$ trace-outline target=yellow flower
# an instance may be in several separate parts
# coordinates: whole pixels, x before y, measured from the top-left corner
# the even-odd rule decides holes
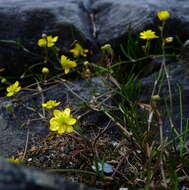
[[[43,107],[47,109],[52,109],[56,107],[60,104],[60,102],[56,102],[56,100],[50,100],[46,102],[47,103],[42,104],[42,108]]]
[[[63,69],[64,69],[66,75],[67,74],[68,74],[70,70],[70,68],[76,67],[77,65],[75,61],[72,61],[65,56],[63,54],[61,57],[61,62],[60,62]]]
[[[9,97],[14,95],[21,90],[21,86],[20,88],[19,83],[17,80],[16,82],[8,87],[7,88],[7,96]]]
[[[64,111],[56,110],[55,109],[53,113],[54,117],[50,119],[50,130],[53,131],[58,131],[59,134],[64,134],[62,133],[67,132],[69,133],[74,131],[73,127],[71,126],[74,125],[76,123],[76,119],[71,116],[70,114],[71,110],[68,108],[67,107]]]
[[[41,39],[38,40],[38,46],[43,47],[53,47],[58,39],[58,36],[52,37],[51,35],[49,36],[43,35]]]
[[[6,159],[7,161],[18,164],[22,162],[22,160],[18,158],[14,158],[14,156],[11,157]]]
[[[165,21],[170,18],[170,13],[167,11],[161,11],[157,13],[157,15],[160,21]]]
[[[88,52],[88,50],[87,49],[83,49],[83,47],[78,43],[76,43],[74,48],[69,51],[75,56],[73,57],[79,57],[80,55],[84,57],[86,57]]]
[[[155,38],[159,38],[160,37],[156,36],[155,32],[151,30],[147,30],[140,33],[140,38],[146,40],[150,40]]]

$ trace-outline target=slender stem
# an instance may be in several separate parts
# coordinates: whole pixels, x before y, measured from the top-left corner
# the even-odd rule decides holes
[[[143,61],[152,58],[150,59],[156,58],[160,58],[164,56],[162,55],[149,55],[144,57],[143,57],[136,59],[135,59],[131,61],[124,61],[116,63],[111,66],[110,65],[110,69],[114,69],[112,68],[119,66],[123,64],[131,63],[135,63]],[[166,57],[175,57],[175,55],[169,54],[167,54]],[[100,67],[94,64],[92,65],[95,67]],[[107,71],[107,69],[105,69],[102,67],[101,68],[105,70],[103,71]]]
[[[166,76],[168,84],[170,99],[171,102],[172,100],[171,91],[169,77],[166,66],[166,61],[165,46],[164,35],[163,37],[164,33],[165,22],[163,22],[161,30],[161,34],[162,46],[162,56],[163,54],[162,60],[163,58],[162,63],[164,71],[166,74]],[[164,143],[163,134],[163,124],[160,124],[160,139],[161,145],[160,160],[160,166],[161,172],[165,187],[167,187],[167,185],[165,175],[164,169],[163,158]]]
[[[28,145],[29,139],[29,126],[27,132],[26,142],[24,150],[24,153],[22,157],[22,160],[24,160],[26,155]]]
[[[161,64],[161,66],[157,79],[155,80],[153,88],[151,97],[155,95],[155,92],[160,79],[161,79],[161,77],[163,73],[163,64]],[[158,93],[159,95],[159,92]]]
[[[150,42],[152,41],[148,40],[147,39],[144,51],[146,56],[150,55],[149,54],[150,46]]]

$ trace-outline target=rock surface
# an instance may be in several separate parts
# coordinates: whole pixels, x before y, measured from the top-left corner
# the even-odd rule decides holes
[[[59,45],[69,48],[75,39],[86,44],[90,41],[92,42],[92,38],[90,32],[90,20],[84,5],[81,0],[63,0],[65,1],[55,0],[51,1],[35,0],[30,1],[26,0],[0,0],[0,25],[1,31],[0,36],[0,40],[20,40],[23,45],[30,50],[37,52],[40,48],[36,49],[37,41],[43,33],[50,35],[59,35]],[[7,71],[11,74],[21,74],[30,65],[36,63],[38,59],[19,48],[15,45],[5,44],[7,43],[1,43],[0,52],[0,68],[5,67]]]
[[[95,22],[97,30],[97,41],[101,44],[111,41],[116,43],[119,39],[126,38],[127,33],[129,32],[137,34],[145,29],[150,29],[155,28],[157,31],[157,25],[158,21],[156,17],[157,12],[161,10],[168,10],[171,14],[171,18],[168,22],[169,33],[173,35],[177,35],[181,36],[185,35],[185,39],[188,35],[189,31],[189,15],[188,11],[189,7],[189,2],[184,0],[131,0],[133,1],[127,0],[94,0],[93,2],[92,9],[95,16]]]
[[[189,28],[189,15],[188,11],[189,7],[189,2],[184,0],[115,0],[64,0],[63,2],[59,0],[50,1],[36,0],[32,1],[24,0],[0,0],[0,25],[1,31],[0,36],[0,40],[20,40],[24,46],[33,51],[38,52],[36,43],[43,33],[55,35],[59,35],[60,40],[59,43],[66,51],[71,45],[74,40],[78,40],[80,42],[93,49],[96,45],[111,42],[118,47],[120,42],[123,42],[129,32],[138,35],[138,33],[145,29],[153,28],[157,30],[157,23],[159,23],[156,17],[157,11],[163,10],[167,10],[171,12],[171,18],[168,22],[167,30],[169,34],[174,36],[177,35],[184,39],[188,38]],[[0,68],[5,67],[7,72],[10,74],[16,74],[20,75],[28,66],[39,61],[39,60],[29,53],[23,51],[15,45],[1,43],[0,52]]]
[[[4,160],[0,159],[0,189],[13,190],[33,190],[31,189],[40,190],[91,190],[94,188],[85,187],[84,185],[71,182],[60,177],[61,176],[54,175],[40,171],[38,170],[25,168],[19,165],[13,164],[14,163],[5,162]]]
[[[96,96],[102,95],[109,90],[108,89],[107,82],[103,78],[97,77],[90,80],[79,80],[73,83],[69,82],[63,82],[54,86],[47,88],[44,87],[42,93],[34,91],[34,93],[22,92],[17,95],[15,100],[2,100],[0,104],[0,156],[9,157],[15,154],[21,149],[23,152],[26,142],[28,132],[29,134],[29,145],[37,139],[47,135],[49,131],[48,128],[49,124],[44,122],[44,121],[39,115],[44,113],[41,106],[43,95],[45,102],[52,99],[55,100],[60,101],[61,103],[60,109],[68,107],[75,108],[74,104],[84,104],[91,101]],[[93,124],[96,126],[105,126],[108,122],[106,117],[101,113],[93,111],[93,112],[85,115],[87,116],[79,121]],[[78,114],[82,112],[83,108],[82,106],[78,111]],[[84,110],[86,111],[86,107]]]

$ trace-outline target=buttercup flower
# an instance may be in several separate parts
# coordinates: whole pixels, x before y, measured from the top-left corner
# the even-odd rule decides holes
[[[155,32],[151,30],[147,30],[140,33],[140,38],[146,40],[150,40],[155,38],[159,38],[155,33]]]
[[[76,43],[74,48],[69,51],[75,56],[73,57],[79,57],[80,55],[84,57],[86,57],[87,56],[88,50],[83,48],[79,43]]]
[[[49,36],[43,35],[41,39],[38,40],[38,46],[43,47],[53,47],[58,39],[58,36],[52,37],[51,35]]]
[[[14,158],[14,156],[6,159],[6,160],[10,162],[18,164],[22,162],[22,160],[18,158]]]
[[[167,11],[161,11],[157,13],[157,17],[158,17],[160,21],[165,21],[170,18],[170,13]]]
[[[70,70],[70,68],[73,68],[77,66],[76,62],[74,61],[72,61],[65,56],[63,54],[61,57],[61,62],[60,60],[61,65],[65,72],[65,74],[68,74]]]
[[[14,95],[21,90],[21,86],[20,88],[19,83],[17,80],[16,82],[8,87],[7,88],[7,96],[9,97]]]
[[[47,103],[42,104],[42,108],[43,107],[47,109],[52,109],[56,107],[60,104],[60,102],[56,102],[56,100],[50,100],[46,102]]]
[[[67,132],[69,133],[74,131],[73,127],[71,126],[74,125],[76,123],[76,119],[71,116],[70,114],[71,110],[68,108],[67,107],[64,111],[56,110],[55,109],[53,113],[54,117],[50,119],[50,130],[53,131],[58,131],[59,134],[64,134],[62,133]]]

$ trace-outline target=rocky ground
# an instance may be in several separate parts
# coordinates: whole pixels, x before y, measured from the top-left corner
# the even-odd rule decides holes
[[[70,48],[73,41],[77,40],[95,53],[94,60],[98,59],[99,50],[99,46],[109,42],[116,48],[127,38],[128,32],[136,35],[143,30],[156,28],[158,21],[156,17],[156,12],[163,9],[171,12],[171,18],[167,25],[167,31],[170,36],[180,36],[183,40],[187,40],[189,33],[189,2],[185,0],[96,0],[57,0],[51,1],[35,0],[31,1],[25,0],[0,0],[0,40],[10,40],[9,43],[2,42],[0,48],[0,68],[4,68],[9,75],[17,76],[23,73],[27,67],[40,60],[40,57],[34,57],[32,53],[21,47],[16,46],[11,40],[17,40],[17,45],[20,42],[28,49],[36,53],[40,51],[36,44],[42,33],[57,35],[61,38],[58,44],[66,53]],[[17,100],[11,100],[7,98],[1,98],[0,103],[0,156],[7,157],[18,154],[18,152],[23,155],[27,144],[31,154],[32,154],[31,148],[39,141],[41,137],[45,137],[49,132],[46,121],[40,116],[43,112],[41,106],[41,102],[50,99],[55,99],[61,101],[64,106],[71,105],[74,110],[75,104],[84,104],[91,101],[98,97],[102,96],[101,101],[106,100],[109,94],[112,97],[103,103],[110,105],[113,96],[111,93],[110,82],[101,76],[87,80],[79,80],[71,82],[63,81],[60,83],[48,84],[44,85],[43,91],[34,90],[30,92],[26,90],[18,94]],[[28,169],[5,162],[0,160],[0,189],[28,189],[28,187],[38,189],[85,189],[83,186],[64,181],[64,179],[35,170]],[[179,62],[172,62],[169,64],[170,76],[172,87],[174,110],[173,108],[175,126],[179,126],[181,120],[180,111],[179,94],[178,83],[183,90],[183,114],[182,119],[184,123],[188,120],[188,101],[189,91],[188,78],[189,52],[188,43],[186,43],[179,58]],[[87,125],[94,125],[102,128],[107,125],[107,117],[102,113],[94,110],[81,121]],[[155,77],[158,73],[153,73],[142,80],[143,89],[141,102],[147,103],[153,87]],[[161,96],[168,96],[167,83],[164,83]],[[82,108],[76,112],[78,117],[88,112],[89,110]],[[169,121],[165,120],[165,125],[164,132],[169,136],[171,130],[167,128]],[[160,102],[159,106],[159,110],[164,109],[160,106],[164,103]]]

